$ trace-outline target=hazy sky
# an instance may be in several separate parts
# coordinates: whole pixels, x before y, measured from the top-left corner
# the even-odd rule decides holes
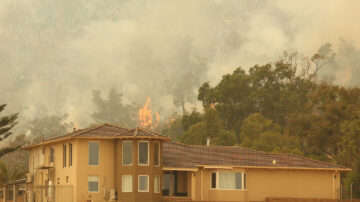
[[[276,60],[286,49],[296,49],[305,55],[310,56],[318,51],[319,47],[328,42],[332,44],[333,51],[339,55],[339,61],[336,66],[322,71],[335,77],[337,83],[344,85],[357,84],[356,72],[360,74],[360,54],[358,48],[360,44],[360,27],[358,21],[360,17],[360,1],[356,0],[279,1],[241,0],[184,0],[180,1],[162,0],[135,1],[123,0],[0,0],[0,103],[8,103],[8,112],[21,112],[21,119],[29,119],[49,114],[69,114],[69,120],[84,126],[91,122],[90,115],[93,111],[92,90],[97,89],[106,92],[114,86],[123,93],[125,102],[144,103],[147,96],[152,96],[154,107],[160,114],[180,110],[172,105],[172,92],[180,85],[195,92],[201,82],[208,81],[215,85],[224,73],[230,73],[238,66],[247,67],[257,64],[261,64]],[[195,82],[180,82],[190,75],[198,80]],[[195,106],[188,103],[187,108]]]

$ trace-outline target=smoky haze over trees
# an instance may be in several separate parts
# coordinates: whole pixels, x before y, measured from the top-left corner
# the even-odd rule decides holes
[[[194,98],[198,87],[206,80],[213,84],[218,82],[219,76],[231,72],[235,66],[247,67],[276,60],[283,51],[291,48],[298,49],[300,53],[311,56],[320,46],[329,42],[331,45],[320,50],[328,54],[335,53],[334,61],[328,64],[320,73],[334,79],[337,83],[345,85],[357,85],[357,77],[359,73],[359,43],[360,28],[353,26],[353,19],[359,19],[359,14],[355,8],[359,7],[359,1],[335,1],[331,4],[326,1],[303,1],[299,2],[275,1],[221,1],[217,0],[181,1],[166,1],[162,0],[144,1],[120,0],[101,1],[67,0],[56,2],[48,0],[5,0],[0,2],[0,92],[2,103],[8,103],[8,110],[20,112],[20,119],[29,120],[49,115],[68,114],[68,120],[84,127],[93,122],[88,116],[96,111],[96,105],[91,101],[93,89],[105,93],[114,87],[123,95],[122,103],[126,105],[134,102],[141,105],[148,95],[152,98],[153,108],[163,116],[170,115],[175,111],[180,114],[185,110],[200,106]],[[341,23],[341,28],[333,25]],[[341,36],[346,40],[338,40]]]

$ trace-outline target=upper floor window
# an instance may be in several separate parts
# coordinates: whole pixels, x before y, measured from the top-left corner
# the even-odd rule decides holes
[[[88,176],[88,192],[99,192],[99,176]]]
[[[132,165],[132,141],[123,141],[122,144],[122,164],[125,165]]]
[[[66,149],[67,149],[65,143],[63,146],[63,167],[66,167],[66,152],[67,154]]]
[[[72,143],[69,143],[69,166],[72,166],[72,152],[73,154],[72,149]]]
[[[54,163],[55,157],[55,152],[54,147],[50,147],[50,160],[49,158],[50,163]]]
[[[241,190],[246,189],[246,173],[236,172],[214,172],[212,173],[211,174],[211,188],[215,189],[228,190]]]
[[[89,142],[88,146],[89,150],[89,165],[99,165],[99,142]]]
[[[138,158],[139,161],[138,162],[139,165],[149,165],[149,142],[147,141],[139,141]]]
[[[160,142],[154,142],[154,165],[160,165]]]

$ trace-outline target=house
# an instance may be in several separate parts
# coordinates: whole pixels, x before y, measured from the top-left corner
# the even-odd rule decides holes
[[[76,130],[68,134],[24,147],[29,153],[29,173],[27,177],[27,194],[28,201],[61,201],[68,202],[89,201],[150,202],[183,200],[204,201],[264,201],[266,197],[330,198],[335,199],[339,198],[340,180],[340,173],[351,169],[290,154],[273,154],[256,151],[234,146],[207,146],[189,145],[173,142],[167,137],[142,128],[128,129],[106,124],[89,128]]]

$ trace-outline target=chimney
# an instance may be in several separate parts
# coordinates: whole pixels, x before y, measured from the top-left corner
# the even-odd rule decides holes
[[[76,130],[76,127],[73,127],[73,132],[77,131]]]
[[[206,145],[209,146],[210,146],[210,137],[207,137],[207,141]]]

